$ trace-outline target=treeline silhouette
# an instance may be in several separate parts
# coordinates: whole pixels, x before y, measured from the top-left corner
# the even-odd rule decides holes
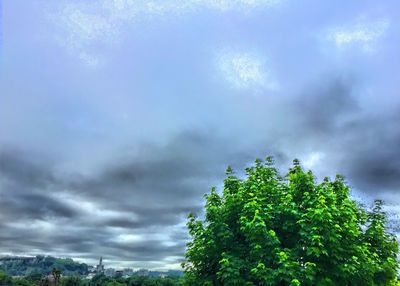
[[[48,282],[48,284],[43,284],[43,275],[36,273],[23,277],[14,278],[6,274],[2,271],[0,271],[0,285],[3,286],[75,286],[178,286],[182,285],[182,278],[178,277],[154,277],[134,276],[127,278],[106,277],[105,275],[101,274],[95,276],[91,279],[87,279],[77,276],[67,276],[63,277],[57,282]]]

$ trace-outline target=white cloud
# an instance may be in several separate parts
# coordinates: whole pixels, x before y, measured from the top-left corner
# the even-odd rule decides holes
[[[121,15],[136,14],[150,14],[163,15],[167,13],[172,14],[188,13],[205,9],[215,10],[224,12],[227,11],[246,11],[249,9],[273,7],[283,1],[281,0],[174,0],[152,1],[114,0],[103,0],[103,5],[109,9],[111,9],[115,12],[121,13]]]
[[[313,152],[309,154],[308,154],[301,164],[303,164],[305,168],[310,169],[316,166],[325,156],[325,154],[321,152]]]
[[[374,46],[379,39],[383,37],[390,26],[389,20],[385,19],[370,22],[360,21],[354,25],[348,26],[344,26],[336,27],[330,30],[327,38],[335,43],[336,47],[340,48],[344,48],[347,46],[355,45],[359,45],[364,51],[369,52],[374,51]]]
[[[203,1],[192,1],[193,3],[197,3],[201,6],[222,11],[235,10],[241,10],[241,11],[249,9],[259,8],[263,8],[273,6],[281,2],[280,0],[205,0]]]
[[[104,13],[100,10],[93,11],[89,5],[78,5],[68,4],[61,9],[61,11],[51,17],[52,21],[60,28],[59,33],[56,37],[57,41],[71,53],[76,55],[78,59],[79,59],[88,66],[93,67],[98,66],[101,61],[101,59],[97,52],[93,52],[96,50],[95,46],[99,44],[101,45],[113,43],[118,40],[120,24],[111,16]]]
[[[99,66],[100,62],[100,60],[97,56],[85,53],[86,52],[81,52],[79,55],[79,59],[81,59],[87,66],[91,67],[95,67]]]
[[[248,88],[276,90],[278,89],[278,85],[271,75],[266,66],[266,61],[254,54],[237,52],[223,52],[218,58],[218,67],[224,78],[234,87],[240,89],[248,89]]]
[[[80,60],[87,65],[93,67],[98,65],[101,60],[98,52],[95,52],[99,46],[108,46],[116,42],[120,39],[121,35],[120,31],[123,26],[131,25],[144,20],[149,21],[163,17],[177,16],[197,12],[208,9],[223,12],[231,11],[248,12],[253,9],[273,7],[282,1],[279,0],[173,0],[154,1],[114,0],[99,0],[97,1],[88,3],[82,2],[79,4],[64,4],[59,12],[51,17],[53,23],[57,25],[60,29],[57,38],[60,43],[72,53],[77,55]]]
[[[76,9],[71,11],[70,12],[68,8],[63,14],[65,16],[64,20],[67,27],[70,31],[73,37],[78,37],[85,41],[89,41],[98,38],[114,31],[113,26],[109,19],[103,16],[91,14]]]
[[[140,242],[145,240],[145,237],[141,235],[133,234],[120,234],[116,236],[115,241],[119,243],[133,243]]]

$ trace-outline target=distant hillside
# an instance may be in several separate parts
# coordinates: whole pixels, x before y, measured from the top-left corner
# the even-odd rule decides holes
[[[88,272],[88,265],[81,263],[76,262],[71,259],[67,258],[66,259],[47,256],[25,257],[17,257],[14,256],[10,257],[0,257],[0,268],[9,275],[14,276],[25,276],[34,273],[47,274],[51,272],[54,267],[61,270],[63,275],[86,275]]]

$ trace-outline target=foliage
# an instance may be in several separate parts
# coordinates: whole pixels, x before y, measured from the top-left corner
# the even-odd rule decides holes
[[[88,281],[85,281],[79,277],[77,276],[70,276],[68,277],[63,277],[61,280],[60,286],[85,286],[89,283],[85,283]]]
[[[35,256],[37,257],[27,260],[17,260],[3,261],[2,267],[8,275],[17,276],[24,276],[32,274],[46,274],[51,272],[53,268],[61,270],[64,275],[84,275],[88,273],[88,266],[85,264],[76,262],[71,259],[67,258],[65,259],[48,256]]]
[[[289,285],[358,285],[362,286],[375,285],[394,285],[398,266],[396,259],[398,251],[398,244],[394,236],[385,231],[386,216],[382,209],[382,201],[376,201],[373,210],[368,212],[350,199],[349,190],[342,176],[337,175],[333,182],[326,178],[318,184],[312,172],[303,170],[298,160],[294,160],[294,164],[285,176],[281,176],[276,169],[272,158],[268,157],[265,162],[256,159],[255,165],[246,169],[247,178],[242,180],[235,176],[229,166],[222,195],[218,194],[214,187],[206,197],[205,220],[197,219],[193,214],[189,215],[188,229],[193,240],[187,244],[186,261],[183,265],[185,271],[186,285],[212,286]]]
[[[163,278],[157,277],[133,276],[126,278],[111,278],[101,274],[94,277],[93,278],[88,285],[93,286],[178,286],[182,285],[181,282],[181,278],[172,276]]]
[[[126,285],[129,286],[180,286],[182,285],[181,281],[182,279],[178,277],[168,277],[162,278],[156,277],[158,278],[150,277],[132,276],[126,280]]]
[[[11,284],[11,277],[7,276],[5,272],[1,271],[0,272],[0,285],[2,285],[9,286],[7,285]]]
[[[163,278],[157,277],[150,277],[134,276],[127,278],[115,278],[107,277],[101,274],[95,276],[92,280],[88,280],[77,276],[66,276],[62,278],[59,285],[62,286],[182,286],[181,278],[177,277],[167,277]],[[32,277],[17,278],[13,278],[0,270],[0,286],[35,286],[39,285],[40,278],[38,279],[32,280]]]

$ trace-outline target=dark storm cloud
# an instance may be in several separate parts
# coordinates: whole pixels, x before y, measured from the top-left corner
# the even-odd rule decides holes
[[[327,164],[332,164],[336,170],[342,173],[347,177],[354,188],[377,196],[384,191],[400,192],[400,129],[397,124],[400,120],[400,106],[391,110],[387,110],[385,114],[367,112],[361,108],[359,103],[365,95],[357,93],[358,83],[351,79],[333,77],[330,81],[325,80],[316,87],[311,87],[299,97],[294,107],[297,112],[295,119],[299,125],[291,131],[296,133],[299,139],[299,144],[308,144],[321,149],[328,154]]]
[[[175,206],[172,202],[168,207],[162,206],[146,206],[142,207],[138,206],[130,207],[131,211],[138,218],[128,218],[124,217],[111,219],[99,223],[104,223],[109,226],[113,227],[130,228],[130,229],[137,228],[144,228],[150,225],[172,225],[178,223],[188,214],[192,212],[197,213],[201,212],[200,206],[194,205],[189,204],[188,206],[184,207]],[[172,198],[176,195],[171,194]]]
[[[251,160],[254,152],[229,143],[227,139],[207,131],[192,131],[180,132],[165,144],[156,146],[144,145],[136,154],[128,151],[122,153],[90,177],[80,174],[68,174],[58,173],[44,161],[33,162],[17,150],[8,150],[1,153],[1,183],[0,201],[2,220],[11,222],[1,226],[3,237],[3,251],[17,249],[19,245],[24,245],[19,251],[29,251],[29,247],[39,249],[44,253],[52,253],[61,248],[76,253],[92,252],[95,259],[98,253],[106,257],[134,258],[138,261],[162,261],[170,256],[182,257],[187,237],[185,229],[178,225],[182,223],[189,212],[201,213],[202,199],[203,195],[208,192],[212,184],[220,184],[227,164],[240,167]],[[131,234],[139,235],[140,241],[123,242],[118,237]],[[94,203],[94,208],[88,214],[76,199],[79,197],[82,202]],[[22,227],[37,223],[37,228]],[[162,229],[165,237],[157,237]]]
[[[337,132],[341,127],[340,125],[346,117],[359,111],[359,107],[357,102],[352,93],[355,84],[353,80],[349,78],[342,78],[335,76],[330,76],[329,79],[322,79],[320,83],[307,89],[307,90],[301,93],[301,95],[296,104],[297,113],[301,116],[300,120],[304,122],[304,127],[301,131],[311,132],[311,136],[328,135],[332,135],[331,132]]]
[[[210,182],[219,183],[218,179],[222,177],[227,165],[242,166],[252,159],[251,150],[245,150],[240,147],[229,144],[229,140],[214,135],[210,132],[196,131],[185,131],[172,138],[165,146],[155,146],[146,148],[131,156],[121,156],[122,159],[116,157],[116,162],[110,162],[104,171],[100,172],[96,177],[75,182],[71,188],[84,193],[110,205],[117,205],[120,210],[131,210],[144,219],[157,216],[159,220],[164,220],[163,216],[172,218],[178,214],[187,213],[198,208],[193,202],[199,202],[198,198],[207,192],[211,186]]]
[[[400,192],[400,128],[397,126],[400,119],[399,113],[391,113],[378,116],[364,116],[350,123],[343,129],[343,133],[348,141],[343,144],[346,149],[342,161],[346,173],[357,188],[373,193],[379,193],[383,191],[389,191]]]
[[[74,217],[75,213],[73,209],[62,203],[48,195],[53,192],[57,192],[61,186],[52,173],[52,168],[39,160],[33,162],[26,153],[16,149],[0,150],[0,207],[4,216],[37,219],[43,219],[47,217]]]
[[[3,214],[12,217],[17,215],[21,218],[30,219],[44,219],[50,217],[67,217],[71,218],[75,216],[75,213],[73,209],[67,206],[60,201],[50,198],[46,195],[42,194],[33,194],[31,190],[26,190],[27,194],[13,194],[12,196],[6,195],[1,195],[0,207]]]
[[[32,161],[32,154],[23,151],[18,149],[10,148],[3,148],[0,152],[0,173],[2,177],[8,179],[12,181],[18,181],[19,184],[25,185],[31,187],[40,187],[42,188],[54,182],[54,178],[51,172],[50,167],[44,164],[37,159]]]

